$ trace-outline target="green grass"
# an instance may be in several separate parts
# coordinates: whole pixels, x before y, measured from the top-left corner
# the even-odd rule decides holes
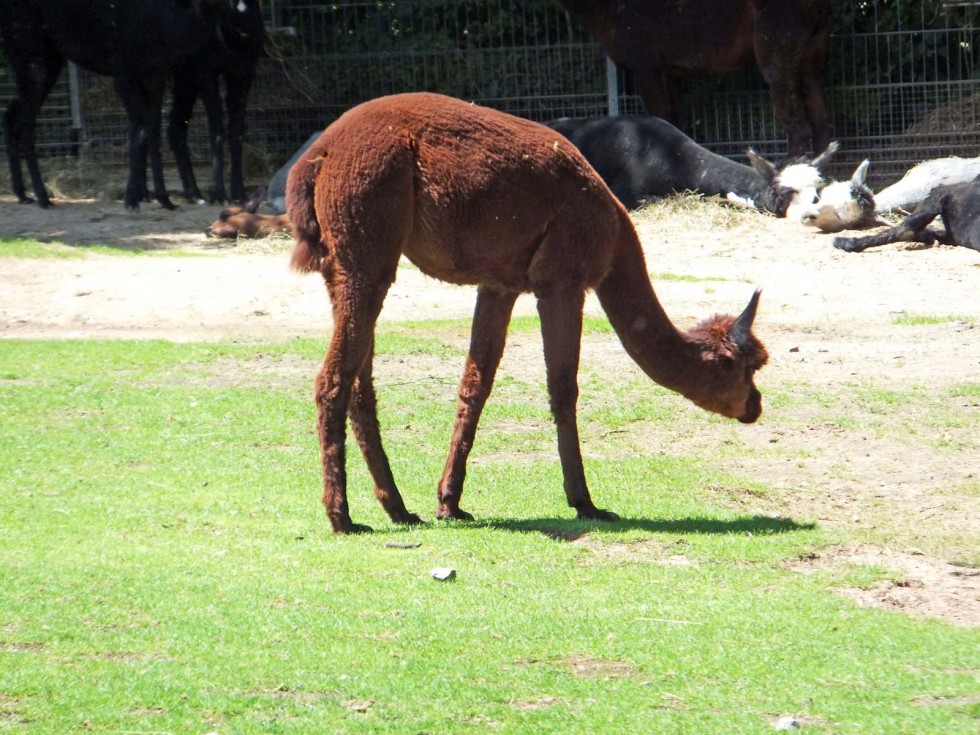
[[[969,316],[955,315],[930,315],[912,314],[904,312],[892,317],[892,324],[914,326],[944,324],[949,323],[974,323],[975,319]]]
[[[775,490],[725,472],[724,453],[669,456],[633,443],[645,422],[679,433],[688,421],[679,398],[637,379],[611,390],[600,372],[583,374],[581,426],[593,496],[624,519],[608,526],[578,522],[566,508],[543,387],[503,376],[486,411],[470,468],[464,504],[480,521],[393,527],[378,506],[353,441],[349,450],[350,499],[353,518],[376,527],[372,536],[332,537],[319,502],[319,474],[311,388],[323,342],[302,340],[276,345],[179,345],[163,342],[0,341],[0,732],[285,733],[770,733],[777,716],[793,713],[810,733],[976,733],[977,632],[858,607],[831,592],[841,585],[871,585],[887,573],[864,566],[842,574],[792,572],[784,562],[848,539],[807,519],[740,510],[733,498],[751,496],[762,504]],[[442,381],[378,381],[387,451],[409,507],[430,515],[455,409],[455,372]],[[377,339],[381,360],[449,357],[466,323],[385,326]],[[905,396],[839,387],[871,414],[897,400],[929,401],[922,391]],[[439,584],[429,574],[437,565],[457,568],[457,581]],[[420,541],[417,549],[385,548],[393,540]],[[975,400],[976,384],[967,384],[954,396]]]
[[[0,257],[80,259],[92,254],[131,257],[150,254],[156,256],[163,255],[167,257],[195,257],[203,254],[179,250],[168,250],[112,247],[101,245],[69,245],[55,241],[48,242],[32,239],[10,238],[0,238]]]

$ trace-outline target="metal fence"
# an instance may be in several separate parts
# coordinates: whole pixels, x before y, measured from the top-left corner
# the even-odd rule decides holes
[[[600,47],[554,0],[426,0],[313,2],[309,0],[265,0],[263,9],[269,34],[268,57],[262,61],[250,101],[246,171],[249,180],[260,182],[285,161],[304,140],[354,104],[383,94],[414,90],[442,92],[536,120],[607,114],[612,106],[624,112],[642,112],[642,105],[607,63]],[[835,20],[830,59],[825,76],[835,135],[843,147],[835,174],[844,175],[863,158],[871,157],[873,182],[891,181],[919,160],[943,155],[980,155],[978,10],[974,3],[919,0],[833,1]],[[749,145],[774,158],[785,150],[785,136],[774,116],[766,87],[756,69],[726,77],[692,80],[688,85],[683,130],[708,148],[739,159]],[[126,117],[109,81],[81,71],[74,86],[65,74],[45,105],[37,133],[40,155],[119,166],[126,159]],[[192,151],[204,167],[207,155],[203,109],[199,108],[192,126]],[[6,105],[14,91],[7,67],[0,69],[0,104]]]

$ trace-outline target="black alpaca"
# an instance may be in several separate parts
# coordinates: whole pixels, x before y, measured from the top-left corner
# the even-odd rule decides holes
[[[980,251],[980,176],[970,182],[935,188],[910,216],[894,227],[868,236],[856,238],[837,237],[834,241],[834,247],[850,252],[860,252],[871,247],[897,242],[923,242],[929,244],[937,242],[965,247]],[[941,231],[928,227],[940,215],[946,230]]]
[[[17,96],[8,107],[3,118],[13,190],[21,203],[34,201],[26,195],[20,160],[25,161],[37,202],[43,209],[52,205],[41,174],[35,150],[35,129],[38,112],[68,59],[86,70],[111,77],[127,112],[129,124],[129,173],[124,201],[127,209],[138,210],[140,201],[147,197],[146,166],[148,157],[153,170],[154,195],[164,208],[173,209],[164,184],[160,147],[162,104],[166,81],[176,64],[185,56],[202,46],[213,33],[219,4],[230,0],[0,0],[0,35],[16,81]]]
[[[212,168],[211,181],[207,189],[207,202],[223,202],[228,199],[224,181],[224,144],[225,130],[219,81],[224,78],[228,142],[231,161],[230,184],[232,201],[242,202],[245,198],[242,152],[245,130],[246,104],[257,64],[263,50],[265,36],[261,8],[258,0],[241,0],[221,6],[215,33],[205,45],[183,60],[174,73],[173,105],[169,116],[168,139],[176,161],[185,197],[192,203],[204,200],[194,175],[187,142],[188,124],[196,101],[200,95],[207,116]]]
[[[741,164],[707,150],[666,120],[652,116],[619,116],[598,118],[563,118],[546,124],[569,139],[580,151],[626,208],[632,210],[647,201],[686,191],[726,197],[733,201],[768,211],[780,217],[796,217],[805,206],[811,205],[823,180],[819,169],[837,149],[837,142],[831,142],[822,153],[813,160],[800,158],[778,168],[750,149],[747,154],[751,165]]]

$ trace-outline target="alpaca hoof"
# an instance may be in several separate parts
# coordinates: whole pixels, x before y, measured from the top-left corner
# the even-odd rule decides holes
[[[615,522],[619,520],[619,516],[613,512],[593,507],[587,508],[581,508],[577,509],[577,518],[580,520],[592,520],[606,522]]]
[[[353,534],[361,534],[372,533],[373,529],[369,526],[361,524],[356,524],[349,521],[345,523],[335,523],[333,526],[333,532],[338,535]]]
[[[411,526],[424,524],[426,521],[416,514],[406,512],[391,517],[394,524]]]
[[[838,249],[848,252],[859,252],[860,250],[855,240],[851,238],[836,237],[833,242],[833,246]]]
[[[473,515],[458,508],[452,509],[445,506],[440,506],[437,512],[437,518],[440,520],[444,520],[453,519],[463,521],[473,521],[474,519]]]
[[[228,197],[224,187],[216,186],[208,187],[208,204],[220,203],[223,204],[228,201]]]

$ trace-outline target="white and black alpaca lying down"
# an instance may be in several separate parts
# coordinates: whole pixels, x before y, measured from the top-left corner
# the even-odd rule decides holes
[[[980,158],[966,158],[950,157],[925,161],[913,167],[898,181],[875,194],[865,183],[870,161],[866,160],[859,165],[849,181],[833,182],[824,187],[817,202],[803,213],[802,222],[826,232],[837,232],[847,229],[861,229],[891,223],[879,216],[888,212],[913,209],[926,200],[932,191],[940,187],[970,182],[980,175]]]
[[[914,212],[899,224],[886,230],[863,237],[854,238],[838,237],[834,238],[834,247],[849,252],[860,252],[872,247],[897,242],[923,242],[930,245],[935,242],[966,247],[980,251],[980,176],[973,181],[934,188]],[[945,230],[937,230],[928,226],[941,215]]]
[[[751,165],[739,164],[702,147],[669,122],[654,116],[623,116],[585,119],[565,118],[550,122],[548,126],[565,136],[576,146],[626,208],[632,210],[647,201],[686,191],[695,191],[708,196],[717,195],[735,203],[767,211],[777,216],[799,219],[804,211],[816,201],[818,192],[824,182],[819,169],[838,147],[835,141],[811,161],[802,159],[778,169],[750,148],[747,154]]]

